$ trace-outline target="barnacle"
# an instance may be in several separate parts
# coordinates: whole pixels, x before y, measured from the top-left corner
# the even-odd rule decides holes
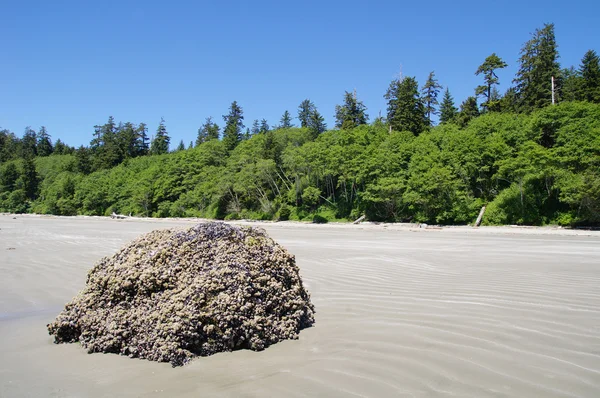
[[[211,355],[218,352],[242,349],[261,350],[284,339],[296,339],[300,330],[314,324],[314,307],[303,284],[293,256],[271,239],[263,229],[232,226],[224,223],[203,223],[188,229],[173,229],[153,231],[134,240],[112,256],[101,259],[88,273],[86,286],[47,327],[57,343],[78,342],[90,352],[109,352],[157,361],[169,362],[175,366],[182,365],[195,357]]]

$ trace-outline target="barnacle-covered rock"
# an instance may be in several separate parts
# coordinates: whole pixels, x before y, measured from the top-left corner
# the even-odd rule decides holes
[[[294,257],[271,239],[263,229],[238,227],[222,223],[203,223],[188,229],[173,229],[153,231],[134,240],[113,256],[101,259],[88,274],[86,286],[47,327],[50,334],[55,336],[55,343],[79,341],[89,352],[108,352],[182,365],[197,356],[205,356],[224,351],[243,349],[261,350],[284,339],[296,339],[301,329],[310,326],[314,321],[314,308],[302,283]]]

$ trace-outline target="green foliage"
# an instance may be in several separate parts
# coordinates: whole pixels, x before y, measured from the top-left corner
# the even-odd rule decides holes
[[[425,113],[430,126],[433,124],[432,119],[432,115],[438,114],[435,106],[440,104],[437,99],[439,92],[443,87],[438,83],[438,81],[435,77],[434,71],[429,73],[428,78],[426,82],[423,86],[421,90],[422,97],[425,108]]]
[[[480,106],[486,111],[495,109],[494,102],[498,100],[493,97],[493,88],[500,83],[495,71],[498,69],[502,69],[508,66],[503,60],[494,53],[487,57],[483,63],[478,68],[475,75],[483,74],[485,84],[477,87],[475,91],[476,95],[484,97],[484,101]]]
[[[455,107],[454,100],[450,93],[448,87],[445,91],[444,96],[442,102],[440,106],[440,123],[446,123],[454,120],[458,113],[458,109]]]
[[[428,125],[425,106],[421,98],[419,97],[418,84],[414,77],[407,77],[392,81],[384,97],[388,100],[387,115],[387,119],[393,130],[400,131],[409,131],[416,135],[418,135],[426,129]]]
[[[480,114],[478,107],[476,97],[469,97],[460,105],[460,111],[456,117],[456,121],[460,127],[466,127],[471,120],[479,116]]]
[[[294,126],[292,123],[292,118],[289,112],[286,110],[282,116],[280,120],[280,125],[277,127],[285,129],[290,128]]]
[[[244,116],[242,108],[235,101],[231,103],[229,114],[222,116],[225,122],[225,126],[223,136],[223,141],[227,150],[230,151],[236,147],[242,139],[242,131],[245,127],[243,123]]]
[[[526,42],[521,51],[521,56],[519,60],[520,66],[516,77],[513,81],[516,85],[516,90],[518,98],[518,106],[520,111],[527,112],[543,108],[551,104],[552,95],[551,86],[551,80],[553,76],[557,81],[557,90],[560,90],[560,67],[558,61],[558,54],[556,41],[554,31],[554,24],[545,24],[542,29],[536,29],[530,40]]]
[[[153,155],[159,155],[168,153],[169,149],[170,138],[166,129],[165,123],[162,117],[157,129],[156,134],[151,144],[150,149],[150,153]]]
[[[579,72],[581,77],[580,96],[576,99],[587,101],[594,103],[600,103],[600,59],[594,50],[588,50],[585,54],[582,60]]]
[[[356,98],[356,93],[353,94],[346,91],[344,95],[344,106],[336,105],[335,111],[336,123],[336,127],[342,129],[351,129],[368,122],[368,116],[366,113],[366,108],[363,103]]]

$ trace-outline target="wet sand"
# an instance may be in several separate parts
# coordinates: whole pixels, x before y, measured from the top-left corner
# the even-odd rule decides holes
[[[497,397],[600,397],[600,233],[543,229],[473,229],[467,228],[421,229],[408,226],[262,224],[272,237],[294,254],[317,311],[315,327],[301,331],[299,340],[279,343],[262,352],[240,351],[199,358],[183,368],[108,354],[88,354],[77,344],[55,345],[44,327],[84,285],[86,273],[100,257],[112,254],[132,238],[153,229],[194,224],[188,220],[123,220],[0,215],[0,397],[195,397],[199,396],[348,397],[448,396]]]

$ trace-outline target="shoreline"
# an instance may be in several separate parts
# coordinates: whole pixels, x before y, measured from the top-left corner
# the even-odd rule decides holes
[[[267,221],[242,219],[238,220],[222,220],[199,218],[174,218],[170,217],[162,218],[128,216],[121,219],[113,218],[109,216],[86,216],[82,215],[72,216],[67,216],[25,213],[26,214],[0,213],[0,217],[43,219],[103,220],[110,220],[116,222],[125,223],[134,221],[160,224],[165,223],[190,223],[223,222],[237,225],[258,226],[274,228],[306,228],[368,230],[380,230],[422,232],[451,233],[482,234],[529,235],[580,236],[596,237],[600,238],[600,229],[590,228],[567,228],[559,226],[523,226],[517,225],[495,226],[483,226],[475,227],[467,225],[433,225],[413,223],[391,223],[366,221],[358,224],[351,222],[340,222],[316,223],[300,221]]]

